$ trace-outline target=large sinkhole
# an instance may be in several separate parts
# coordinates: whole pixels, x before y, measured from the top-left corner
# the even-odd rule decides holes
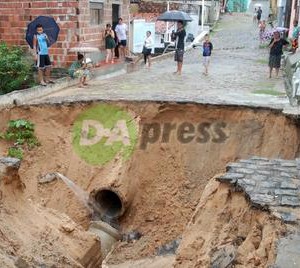
[[[18,118],[30,118],[36,126],[36,133],[42,147],[31,152],[25,151],[20,176],[28,182],[24,191],[36,199],[42,196],[49,201],[49,207],[68,214],[75,222],[87,229],[91,219],[89,210],[83,210],[83,204],[77,200],[76,195],[70,195],[68,188],[59,183],[51,183],[36,187],[36,181],[28,181],[34,174],[38,175],[43,170],[53,170],[56,166],[58,172],[68,167],[67,175],[74,179],[77,186],[90,193],[89,200],[95,209],[93,221],[98,221],[106,215],[105,222],[111,224],[107,219],[119,219],[117,228],[128,233],[125,239],[130,241],[132,232],[136,231],[145,234],[140,243],[125,243],[110,255],[108,263],[121,263],[127,260],[138,259],[142,256],[153,256],[158,248],[171,242],[183,235],[191,219],[198,223],[195,213],[207,184],[215,175],[225,173],[227,164],[243,159],[245,161],[253,156],[268,158],[293,159],[298,158],[300,154],[299,143],[300,131],[298,118],[290,118],[277,111],[241,107],[137,102],[115,103],[119,108],[115,110],[118,118],[120,109],[128,112],[138,118],[137,141],[132,154],[127,154],[127,147],[122,145],[118,154],[106,164],[89,163],[77,153],[78,149],[86,150],[90,147],[95,150],[88,155],[92,161],[96,158],[101,160],[109,158],[112,150],[101,151],[97,146],[108,142],[106,138],[94,145],[81,143],[79,138],[77,148],[70,140],[70,133],[74,132],[74,138],[80,137],[83,131],[77,128],[76,120],[85,112],[94,107],[95,103],[62,105],[33,106],[24,108],[19,106],[1,113],[0,132],[5,132],[9,121]],[[214,245],[223,245],[221,239],[234,235],[230,230],[236,230],[235,222],[239,220],[239,214],[232,219],[232,225],[227,225],[240,204],[245,204],[243,211],[247,212],[248,204],[242,202],[244,195],[236,196],[233,202],[232,192],[223,192],[228,188],[223,187],[215,193],[219,195],[205,208],[206,202],[200,215],[199,226],[191,233],[191,237],[201,237],[218,241]],[[119,131],[123,118],[119,123],[104,125],[106,121],[101,117],[95,124],[98,128],[91,138],[110,134],[113,139],[124,136],[133,129]],[[240,231],[247,236],[251,220],[246,214],[241,220]],[[208,252],[213,252],[210,244],[193,249],[206,257]],[[0,151],[5,152],[9,150],[9,143],[0,138]],[[87,113],[86,120],[95,120],[95,114],[103,114],[93,110],[91,114]],[[112,114],[103,112],[109,124]],[[190,241],[186,248],[188,260],[190,255]],[[215,189],[211,184],[208,189],[209,193]],[[219,236],[214,236],[214,230],[218,230]],[[101,149],[108,148],[109,144],[104,144]],[[244,268],[249,266],[246,257]],[[53,192],[60,198],[52,198]],[[123,152],[128,158],[122,160]],[[21,228],[15,232],[25,233]],[[227,209],[231,203],[232,210]],[[261,221],[259,216],[255,221]],[[210,219],[209,225],[205,220]],[[15,226],[9,222],[9,226]],[[243,249],[246,255],[248,251]],[[75,247],[70,245],[71,250]]]
[[[122,212],[123,206],[121,199],[117,193],[111,190],[105,189],[101,190],[99,190],[95,195],[95,200],[101,212],[101,214],[106,216],[110,218],[116,218],[120,216],[121,216]]]

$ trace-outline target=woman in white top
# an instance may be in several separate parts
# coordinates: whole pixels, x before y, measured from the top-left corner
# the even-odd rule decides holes
[[[257,10],[255,7],[253,14],[253,24],[257,25]]]
[[[153,40],[151,36],[151,31],[147,31],[146,33],[146,37],[144,43],[143,52],[142,52],[144,55],[144,61],[146,65],[147,61],[148,59],[148,66],[150,69],[151,63],[151,53],[153,45]]]

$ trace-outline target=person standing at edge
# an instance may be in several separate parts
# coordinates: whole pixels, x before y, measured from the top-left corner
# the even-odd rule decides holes
[[[269,69],[270,67],[269,74],[269,79],[270,77],[271,79],[273,67],[274,69],[275,67],[276,77],[278,77],[278,75],[281,63],[281,56],[283,53],[282,48],[283,50],[283,47],[289,44],[287,41],[281,38],[280,37],[280,33],[278,32],[274,32],[274,36],[271,40],[270,44],[269,45],[270,50],[269,61]]]
[[[121,58],[125,58],[126,52],[125,54],[127,43],[127,34],[126,36],[127,30],[127,25],[123,23],[123,22],[122,18],[119,18],[118,21],[118,23],[115,29],[116,34],[118,39],[119,49],[119,57]]]
[[[115,38],[114,32],[111,27],[111,24],[106,24],[106,28],[104,32],[105,45],[106,53],[106,58],[105,62],[108,63],[110,60],[112,64],[113,62],[114,64],[114,54],[115,42],[114,38]]]
[[[45,32],[44,34],[43,27],[40,23],[36,26],[36,30],[37,34],[35,36],[34,34],[33,43],[34,55],[35,57],[36,65],[38,69],[38,77],[40,85],[44,86],[48,85],[45,83],[55,83],[50,79],[51,71],[51,63],[48,50],[48,45],[49,41],[48,37]]]
[[[153,44],[153,40],[151,36],[151,31],[147,31],[146,34],[146,38],[145,38],[143,51],[144,57],[144,62],[146,65],[148,60],[148,68],[152,67],[151,66],[151,53]]]
[[[253,24],[256,25],[257,25],[257,10],[255,7],[253,15]]]
[[[174,59],[177,63],[177,71],[173,74],[176,74],[181,75],[182,71],[183,59],[184,52],[185,40],[186,32],[183,25],[183,21],[178,21],[177,26],[178,30],[174,33],[172,33],[172,38],[175,39],[176,39],[175,44],[175,55]]]
[[[259,25],[261,18],[262,14],[262,10],[261,7],[258,7],[257,14],[257,22]]]
[[[292,46],[292,52],[294,52],[295,53],[298,48],[298,40],[300,31],[300,27],[298,25],[298,21],[296,20],[294,20],[293,23],[292,40],[291,38]]]

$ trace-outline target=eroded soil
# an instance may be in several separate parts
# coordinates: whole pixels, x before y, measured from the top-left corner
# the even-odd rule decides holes
[[[143,236],[133,243],[118,242],[110,257],[106,260],[108,264],[116,264],[131,260],[135,260],[156,255],[158,247],[184,235],[176,262],[178,267],[194,267],[195,263],[206,265],[209,261],[204,256],[215,247],[219,247],[225,241],[237,238],[232,236],[234,228],[244,237],[245,247],[239,247],[238,258],[252,265],[258,256],[261,266],[272,262],[276,222],[264,215],[251,211],[247,203],[239,196],[229,197],[228,190],[221,188],[206,206],[216,207],[218,213],[214,215],[209,214],[210,208],[201,212],[209,221],[205,223],[207,227],[207,236],[195,242],[195,249],[199,249],[199,253],[190,256],[185,247],[189,248],[190,234],[197,225],[198,220],[184,233],[199,203],[203,191],[209,180],[218,173],[224,172],[227,163],[254,155],[273,158],[293,159],[298,156],[299,131],[294,121],[276,112],[269,110],[255,110],[239,107],[220,107],[186,104],[126,103],[113,103],[131,114],[139,125],[139,138],[138,143],[130,159],[121,163],[127,168],[121,178],[129,178],[131,187],[135,189],[132,194],[132,202],[124,215],[119,221],[120,229],[124,234],[137,229]],[[25,184],[24,197],[38,206],[64,213],[83,228],[87,229],[91,217],[90,213],[63,182],[57,180],[45,185],[37,185],[38,177],[47,173],[57,171],[71,179],[85,191],[91,192],[99,182],[104,182],[116,164],[115,160],[103,165],[90,165],[77,155],[72,145],[74,120],[84,111],[99,104],[76,104],[68,105],[19,107],[1,111],[0,131],[4,131],[8,120],[22,118],[32,121],[36,127],[36,135],[41,143],[40,147],[26,151],[20,170],[21,181]],[[244,253],[252,248],[254,232],[262,234],[270,238],[259,244],[251,256]],[[243,216],[248,223],[227,224],[219,221],[222,217],[230,221],[229,215]],[[0,140],[0,155],[5,155],[9,146],[8,142]],[[13,231],[22,238],[27,226],[19,225]],[[217,231],[222,230],[224,237],[213,243]],[[31,210],[24,210],[22,217],[32,218]],[[148,127],[157,124],[160,130],[159,135]],[[271,253],[267,257],[258,252],[260,247]],[[22,201],[15,199],[15,209],[21,208]],[[35,246],[36,254],[42,251],[41,247]],[[13,217],[18,217],[17,212],[11,212]],[[0,228],[6,225],[5,221],[1,221]],[[262,229],[263,225],[270,226]]]

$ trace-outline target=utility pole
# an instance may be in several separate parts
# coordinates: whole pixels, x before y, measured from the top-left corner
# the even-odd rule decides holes
[[[202,0],[202,5],[201,20],[201,29],[203,32],[204,28],[204,0]]]
[[[169,32],[169,23],[167,20],[166,26],[167,40],[167,42],[170,42],[170,38],[168,37],[170,37]],[[167,1],[167,11],[169,11],[169,7],[170,3],[171,2]]]

